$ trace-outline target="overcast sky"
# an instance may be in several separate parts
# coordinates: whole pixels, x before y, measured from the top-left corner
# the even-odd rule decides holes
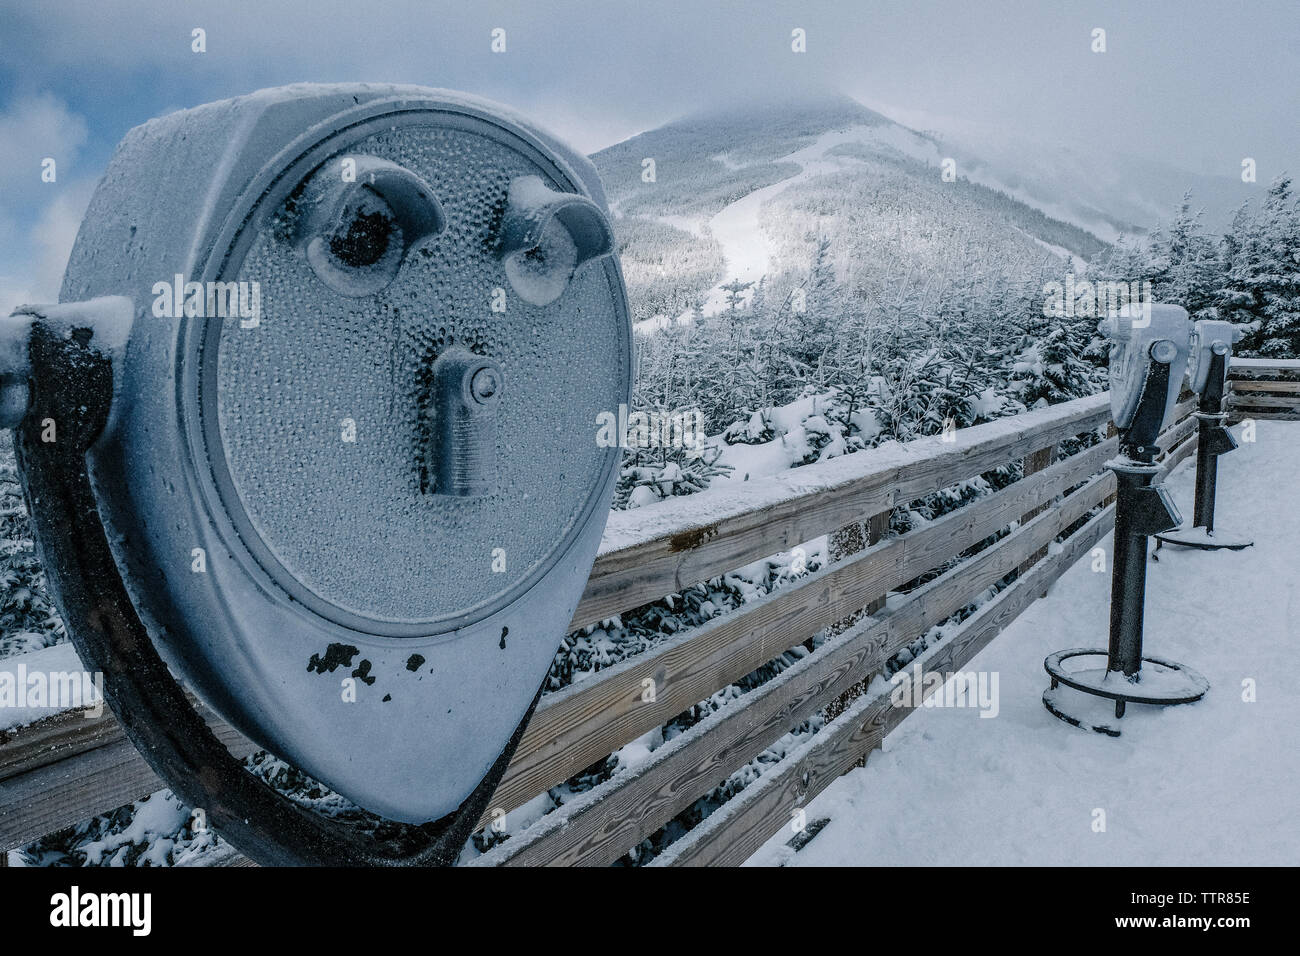
[[[1100,142],[1206,174],[1236,176],[1243,156],[1253,156],[1263,171],[1300,168],[1300,0],[1131,0],[1127,2],[858,0],[835,2],[710,2],[706,0],[552,0],[465,2],[361,0],[118,2],[111,0],[36,3],[0,0],[0,309],[12,307],[14,297],[52,298],[84,205],[116,142],[128,129],[155,115],[264,87],[298,81],[386,80],[463,89],[513,105],[589,152],[692,110],[741,97],[759,101],[802,88],[839,89],[909,125],[986,139],[1001,136],[1097,149]],[[40,182],[40,160],[58,157],[58,183]],[[191,52],[191,30],[206,29],[207,53]],[[807,53],[791,52],[791,29],[806,30]],[[491,52],[491,30],[506,30],[506,53]],[[1092,52],[1094,28],[1106,30],[1106,53]]]

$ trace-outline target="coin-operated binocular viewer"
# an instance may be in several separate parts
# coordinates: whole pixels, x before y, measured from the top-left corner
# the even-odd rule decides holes
[[[1227,415],[1222,408],[1233,344],[1244,337],[1245,329],[1221,320],[1202,320],[1195,323],[1192,335],[1188,374],[1192,390],[1199,395],[1198,410],[1194,414],[1198,424],[1194,517],[1191,525],[1157,535],[1157,551],[1165,544],[1209,550],[1227,549],[1242,550],[1253,543],[1250,539],[1230,533],[1222,534],[1215,527],[1215,506],[1217,479],[1217,464],[1219,456],[1237,448],[1237,441],[1226,426]]]
[[[15,427],[21,472],[52,590],[85,667],[105,674],[107,700],[132,741],[167,784],[249,856],[265,864],[435,864],[453,861],[487,807],[527,722],[590,572],[613,494],[619,452],[595,442],[596,416],[630,400],[632,329],[602,188],[590,163],[510,111],[458,94],[409,86],[290,86],[173,114],[129,132],[87,209],[56,305],[24,308],[0,323],[0,424]],[[384,820],[357,828],[306,810],[256,779],[221,745],[180,682],[242,733]]]
[[[1175,407],[1186,369],[1190,337],[1188,313],[1179,306],[1155,304],[1128,308],[1100,322],[1099,330],[1110,340],[1109,374],[1112,416],[1119,433],[1119,455],[1106,464],[1117,480],[1108,650],[1077,648],[1056,652],[1044,660],[1051,683],[1042,700],[1051,713],[1070,723],[1119,737],[1118,721],[1129,702],[1162,705],[1189,702],[1200,698],[1209,688],[1204,677],[1183,665],[1143,654],[1143,621],[1148,537],[1177,527],[1182,519],[1164,487],[1154,482],[1161,469],[1154,461],[1159,433]],[[1066,670],[1066,660],[1103,660],[1105,665]],[[1114,719],[1094,705],[1096,697],[1114,702]]]

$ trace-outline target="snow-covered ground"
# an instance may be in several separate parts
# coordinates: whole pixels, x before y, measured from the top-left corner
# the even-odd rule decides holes
[[[1256,441],[1221,459],[1216,523],[1220,531],[1248,531],[1257,543],[1241,553],[1162,549],[1159,562],[1149,562],[1144,652],[1184,662],[1208,677],[1212,688],[1201,702],[1161,709],[1130,705],[1118,739],[1071,727],[1047,713],[1040,700],[1048,681],[1041,662],[1055,649],[1106,645],[1111,540],[1103,539],[1108,568],[1099,574],[1087,554],[963,670],[999,675],[997,717],[985,719],[976,708],[924,708],[908,717],[863,768],[842,777],[807,806],[806,819],[831,821],[796,853],[787,828],[750,859],[750,865],[1295,865],[1300,863],[1300,687],[1294,667],[1300,630],[1300,511],[1293,494],[1300,471],[1300,423],[1258,422]],[[1191,515],[1194,456],[1179,465],[1167,483],[1185,516]]]

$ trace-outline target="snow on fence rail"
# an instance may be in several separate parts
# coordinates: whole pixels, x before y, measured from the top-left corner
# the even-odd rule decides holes
[[[1056,447],[1065,439],[1097,430],[1109,421],[1108,394],[1099,394],[937,437],[876,449],[611,516],[593,572],[573,620],[576,629],[855,523],[871,524],[871,546],[543,699],[493,800],[493,810],[512,811],[827,628],[866,608],[880,608],[882,597],[1015,525],[1011,533],[853,624],[779,675],[658,748],[640,767],[617,775],[523,829],[475,861],[482,864],[608,864],[618,859],[790,731],[881,669],[895,653],[1016,571],[1016,580],[962,623],[936,652],[946,671],[960,667],[1111,528],[1113,476],[1101,467],[1118,447],[1113,437],[1057,461]],[[0,734],[0,849],[8,849],[154,792],[162,786],[108,712],[94,719],[70,710]],[[863,697],[670,848],[663,863],[741,862],[839,773],[861,760],[909,711]],[[1022,459],[1025,477],[906,534],[880,538],[881,516],[924,495]],[[1192,398],[1182,401],[1161,440],[1167,469],[1192,452],[1196,443]],[[233,753],[248,754],[254,746],[213,716],[210,721]],[[1083,521],[1057,549],[1048,546]]]

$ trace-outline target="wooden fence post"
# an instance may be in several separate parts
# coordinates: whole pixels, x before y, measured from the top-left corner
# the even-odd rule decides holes
[[[828,553],[832,561],[841,561],[852,554],[860,552],[882,540],[888,532],[892,509],[871,516],[864,522],[859,522],[843,527],[830,535],[828,541]],[[844,712],[857,697],[862,695],[873,674],[865,674],[863,678],[826,706],[826,720],[830,721]],[[868,603],[864,608],[833,624],[829,629],[832,635],[842,633],[864,617],[875,613],[884,607],[887,596],[883,594]],[[865,758],[857,766],[865,766]]]
[[[1027,477],[1050,466],[1054,462],[1058,446],[1054,443],[1024,457],[1023,462],[1023,477]],[[1018,576],[1022,576],[1036,563],[1041,560],[1047,555],[1048,550],[1045,546],[1018,566],[1017,572]],[[1049,507],[1051,503],[1045,503],[1025,513],[1019,521],[1022,526]]]
[[[874,545],[884,538],[888,532],[893,509],[871,516],[868,520],[867,525],[868,535],[867,542],[868,546]],[[883,593],[880,597],[870,603],[865,610],[865,614],[872,614],[883,608],[885,604],[886,597]]]
[[[1107,427],[1106,438],[1109,439],[1118,435],[1118,430],[1113,420],[1107,423]],[[1102,506],[1106,507],[1114,503],[1117,496],[1113,493],[1104,499]]]

